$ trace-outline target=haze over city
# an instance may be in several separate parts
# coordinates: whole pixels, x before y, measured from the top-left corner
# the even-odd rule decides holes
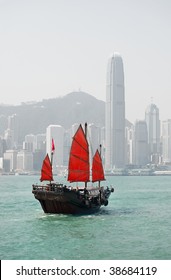
[[[161,120],[171,118],[170,103],[171,99],[170,95],[171,91],[170,75],[171,71],[171,43],[170,34],[171,20],[170,16],[171,10],[171,2],[167,0],[146,0],[142,1],[130,0],[70,0],[32,0],[28,1],[14,0],[0,0],[0,34],[1,38],[0,51],[0,103],[17,105],[23,102],[53,98],[65,95],[70,92],[77,90],[82,90],[101,100],[106,100],[106,81],[107,61],[114,52],[119,52],[122,57],[124,66],[125,86],[126,118],[133,122],[138,118],[143,120],[146,107],[152,102],[158,106]]]

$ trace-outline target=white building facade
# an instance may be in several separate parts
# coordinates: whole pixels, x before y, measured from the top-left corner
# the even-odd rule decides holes
[[[124,77],[123,62],[121,57],[119,54],[115,54],[108,60],[107,74],[106,97],[106,106],[105,129],[105,169],[110,170],[114,168],[123,168],[125,164],[125,96],[124,81]]]
[[[17,166],[17,150],[6,150],[6,152],[5,152],[3,157],[4,161],[9,161],[9,171],[12,172],[16,170]]]
[[[171,119],[169,119],[162,122],[162,154],[163,158],[162,160],[164,164],[168,164],[169,163],[170,165],[171,161]]]
[[[145,121],[146,120],[138,120],[135,122],[134,131],[133,150],[133,164],[137,165],[138,167],[142,167],[146,165],[148,162],[148,140],[147,125]]]
[[[50,125],[47,127],[46,134],[46,151],[51,159],[52,140],[52,138],[53,138],[55,146],[55,150],[53,154],[53,168],[54,172],[56,172],[58,168],[63,166],[64,145],[64,129],[62,126],[58,125]]]
[[[17,170],[20,172],[28,172],[33,171],[33,153],[26,150],[22,150],[18,152],[17,157]]]
[[[160,155],[160,125],[159,114],[159,110],[155,104],[150,104],[147,108],[145,112],[145,119],[147,124],[148,138],[148,150],[149,162],[158,164],[159,163]]]

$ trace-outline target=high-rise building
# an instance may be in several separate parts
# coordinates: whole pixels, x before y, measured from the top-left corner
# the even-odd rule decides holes
[[[46,134],[37,134],[36,137],[36,150],[40,150],[45,152],[46,142]]]
[[[12,149],[16,149],[18,145],[18,128],[19,130],[18,126],[19,126],[18,120],[18,116],[16,114],[12,114],[14,115],[8,117],[8,129],[10,136],[11,143],[11,147]]]
[[[64,144],[64,129],[62,126],[58,125],[50,125],[47,127],[46,134],[46,150],[49,155],[50,159],[51,157],[52,139],[53,138],[55,146],[55,150],[53,154],[53,166],[54,172],[56,172],[58,168],[62,167],[63,166],[63,162]]]
[[[90,163],[92,166],[92,159],[97,149],[98,149],[102,156],[102,149],[100,149],[101,140],[100,139],[100,127],[99,127],[92,123],[88,125],[88,139],[89,143],[90,159]]]
[[[147,108],[145,112],[145,119],[147,124],[148,138],[148,150],[149,162],[154,163],[159,163],[160,151],[160,125],[159,114],[159,110],[155,104],[150,104]]]
[[[9,161],[9,170],[5,170],[5,171],[9,171],[12,172],[16,170],[17,166],[17,150],[6,150],[6,152],[4,154],[3,159],[4,157],[4,162],[7,161]]]
[[[132,165],[133,163],[133,140],[134,130],[133,126],[130,127],[126,126],[125,132],[126,136],[125,134],[126,140],[126,144],[125,157],[126,155],[125,160],[126,165]]]
[[[92,156],[93,156],[97,149],[99,149],[101,143],[100,136],[100,127],[99,127],[92,123],[93,124],[89,124],[88,127],[88,138],[90,141],[90,149]]]
[[[162,122],[162,151],[163,159],[163,163],[167,164],[168,162],[170,165],[171,161],[171,119],[169,119]]]
[[[124,77],[123,62],[121,56],[116,53],[108,60],[107,75],[106,97],[106,101],[105,136],[106,134],[105,141],[105,169],[110,170],[114,168],[120,168],[124,167],[125,163],[125,98],[124,81]]]
[[[17,153],[17,167],[18,171],[24,172],[33,171],[33,153],[26,150],[22,150]]]
[[[133,163],[139,167],[145,166],[148,162],[148,140],[147,125],[145,121],[146,120],[137,120],[135,123],[134,129],[134,133],[133,150]]]
[[[35,150],[36,143],[36,139],[35,135],[31,134],[29,134],[25,136],[25,141],[23,143],[23,149],[28,150],[26,151],[34,152]]]

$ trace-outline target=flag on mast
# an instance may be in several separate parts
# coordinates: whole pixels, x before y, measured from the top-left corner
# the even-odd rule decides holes
[[[52,137],[52,143],[51,152],[54,153],[55,149],[54,139]]]

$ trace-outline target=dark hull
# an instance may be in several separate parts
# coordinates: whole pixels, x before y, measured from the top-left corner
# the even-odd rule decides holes
[[[35,197],[40,203],[44,212],[46,213],[59,214],[77,214],[75,215],[84,214],[89,214],[93,213],[98,212],[101,206],[104,205],[106,206],[108,203],[108,199],[110,195],[111,191],[111,190],[106,191],[100,195],[99,196],[99,191],[92,195],[92,193],[86,194],[82,191],[82,194],[80,191],[72,190],[62,187],[56,187],[54,191],[51,187],[47,187],[35,186],[33,184],[33,189],[32,191]]]

